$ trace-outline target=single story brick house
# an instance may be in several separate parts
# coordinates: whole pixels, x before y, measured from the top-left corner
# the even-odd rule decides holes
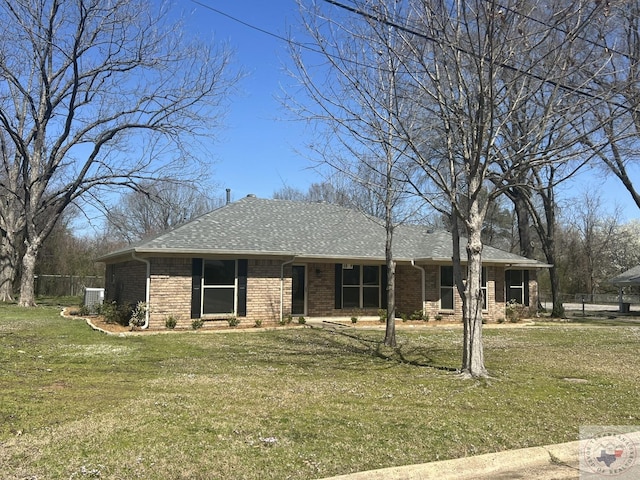
[[[276,324],[285,316],[360,318],[379,315],[378,310],[386,308],[385,230],[382,223],[360,212],[331,204],[264,199],[251,195],[203,215],[192,221],[156,237],[108,254],[97,259],[106,264],[105,285],[105,300],[129,305],[145,300],[149,307],[146,327],[164,330],[167,317],[176,318],[178,328],[190,328],[194,318],[203,319],[205,327],[234,317],[245,325],[252,325],[258,320],[265,324]],[[409,315],[419,310],[432,319],[438,314],[445,320],[461,320],[461,302],[453,283],[451,234],[444,231],[433,231],[423,226],[402,225],[395,228],[393,249],[396,262],[396,311]],[[537,271],[547,265],[485,245],[483,252],[483,288],[485,295],[484,317],[488,322],[505,318],[505,303],[513,298],[519,304],[537,306]]]

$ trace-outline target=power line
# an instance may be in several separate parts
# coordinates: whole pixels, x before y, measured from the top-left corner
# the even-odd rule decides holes
[[[377,22],[434,43],[442,44],[442,41],[425,33],[385,18],[380,15],[368,12],[356,7],[349,6],[335,0],[322,0],[325,2],[363,17]],[[524,75],[539,81],[564,90],[573,93],[589,98],[603,101],[607,101],[598,95],[577,87],[570,86],[558,81],[553,80],[523,69],[498,61],[497,65],[504,69]],[[480,59],[487,59],[483,55],[473,52],[454,44],[448,46],[459,52]],[[628,110],[630,108],[616,102],[608,102],[612,105]]]
[[[211,6],[201,2],[197,0],[191,0],[193,3],[227,18],[244,26],[280,40],[290,43],[290,40],[282,36],[251,24],[231,15],[224,12]]]
[[[191,0],[191,2],[211,11],[227,18],[246,27],[284,42],[289,45],[294,45],[303,49],[311,51],[315,53],[326,53],[318,49],[283,36],[252,24],[231,15],[204,3],[198,0]]]

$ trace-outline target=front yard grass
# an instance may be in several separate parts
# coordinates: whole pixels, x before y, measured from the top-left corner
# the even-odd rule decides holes
[[[339,332],[307,328],[246,333],[187,332],[122,338],[94,332],[81,319],[63,319],[56,308],[25,309],[0,305],[0,478],[290,479],[311,479],[352,472],[576,440],[580,425],[639,425],[640,370],[636,368],[640,331],[638,326],[599,327],[561,324],[484,330],[486,364],[493,378],[479,381],[461,380],[453,370],[460,365],[462,331],[457,328],[435,328],[412,332],[398,331],[398,350],[381,346],[383,332],[349,329]]]

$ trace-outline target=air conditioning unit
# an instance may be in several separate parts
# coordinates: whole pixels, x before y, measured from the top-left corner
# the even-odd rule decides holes
[[[84,297],[84,305],[92,311],[95,311],[97,306],[101,305],[104,300],[104,288],[85,288]]]

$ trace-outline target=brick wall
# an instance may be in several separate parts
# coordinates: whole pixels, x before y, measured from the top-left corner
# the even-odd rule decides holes
[[[177,328],[191,328],[191,321],[190,314],[191,308],[192,262],[191,258],[151,258],[150,318],[149,329],[164,329],[166,320],[172,316],[177,322]]]
[[[151,258],[150,329],[164,329],[167,318],[171,316],[176,319],[178,328],[191,328],[191,312],[192,258]],[[238,318],[243,325],[252,325],[259,319],[263,325],[276,324],[280,321],[280,278],[282,259],[253,259],[248,261],[247,298],[247,316]],[[306,265],[307,315],[314,317],[378,316],[378,309],[335,309],[335,265],[331,263],[310,263]],[[105,299],[123,304],[134,304],[145,299],[146,265],[138,260],[106,265]],[[396,300],[398,314],[409,314],[421,309],[422,286],[422,271],[409,265],[399,265],[396,270]],[[445,311],[440,308],[439,265],[426,265],[425,269],[425,312],[432,322],[438,314],[443,320],[458,321],[462,319],[461,300],[454,288],[454,311]],[[487,266],[488,308],[482,315],[488,321],[496,321],[505,317],[504,306],[504,269],[500,267]],[[291,313],[291,264],[284,266],[283,315]],[[536,272],[531,270],[529,284],[530,304],[535,307],[538,301],[538,292]],[[226,318],[204,318],[206,327],[224,322]]]
[[[129,304],[134,305],[141,301],[145,302],[146,286],[146,264],[138,261],[128,261],[119,263],[106,265],[105,274],[105,302],[115,302],[121,305]]]
[[[398,265],[396,268],[396,290],[395,295],[397,316],[404,314],[409,316],[416,311],[422,311],[422,272],[418,269],[408,265]]]
[[[280,280],[281,268],[283,261],[277,260],[250,260],[248,264],[247,293],[247,316],[240,319],[244,323],[254,324],[256,320],[261,320],[263,324],[275,324],[279,322],[280,312]],[[283,298],[284,302],[283,315],[289,314],[291,310],[291,265],[285,265],[284,272]]]

